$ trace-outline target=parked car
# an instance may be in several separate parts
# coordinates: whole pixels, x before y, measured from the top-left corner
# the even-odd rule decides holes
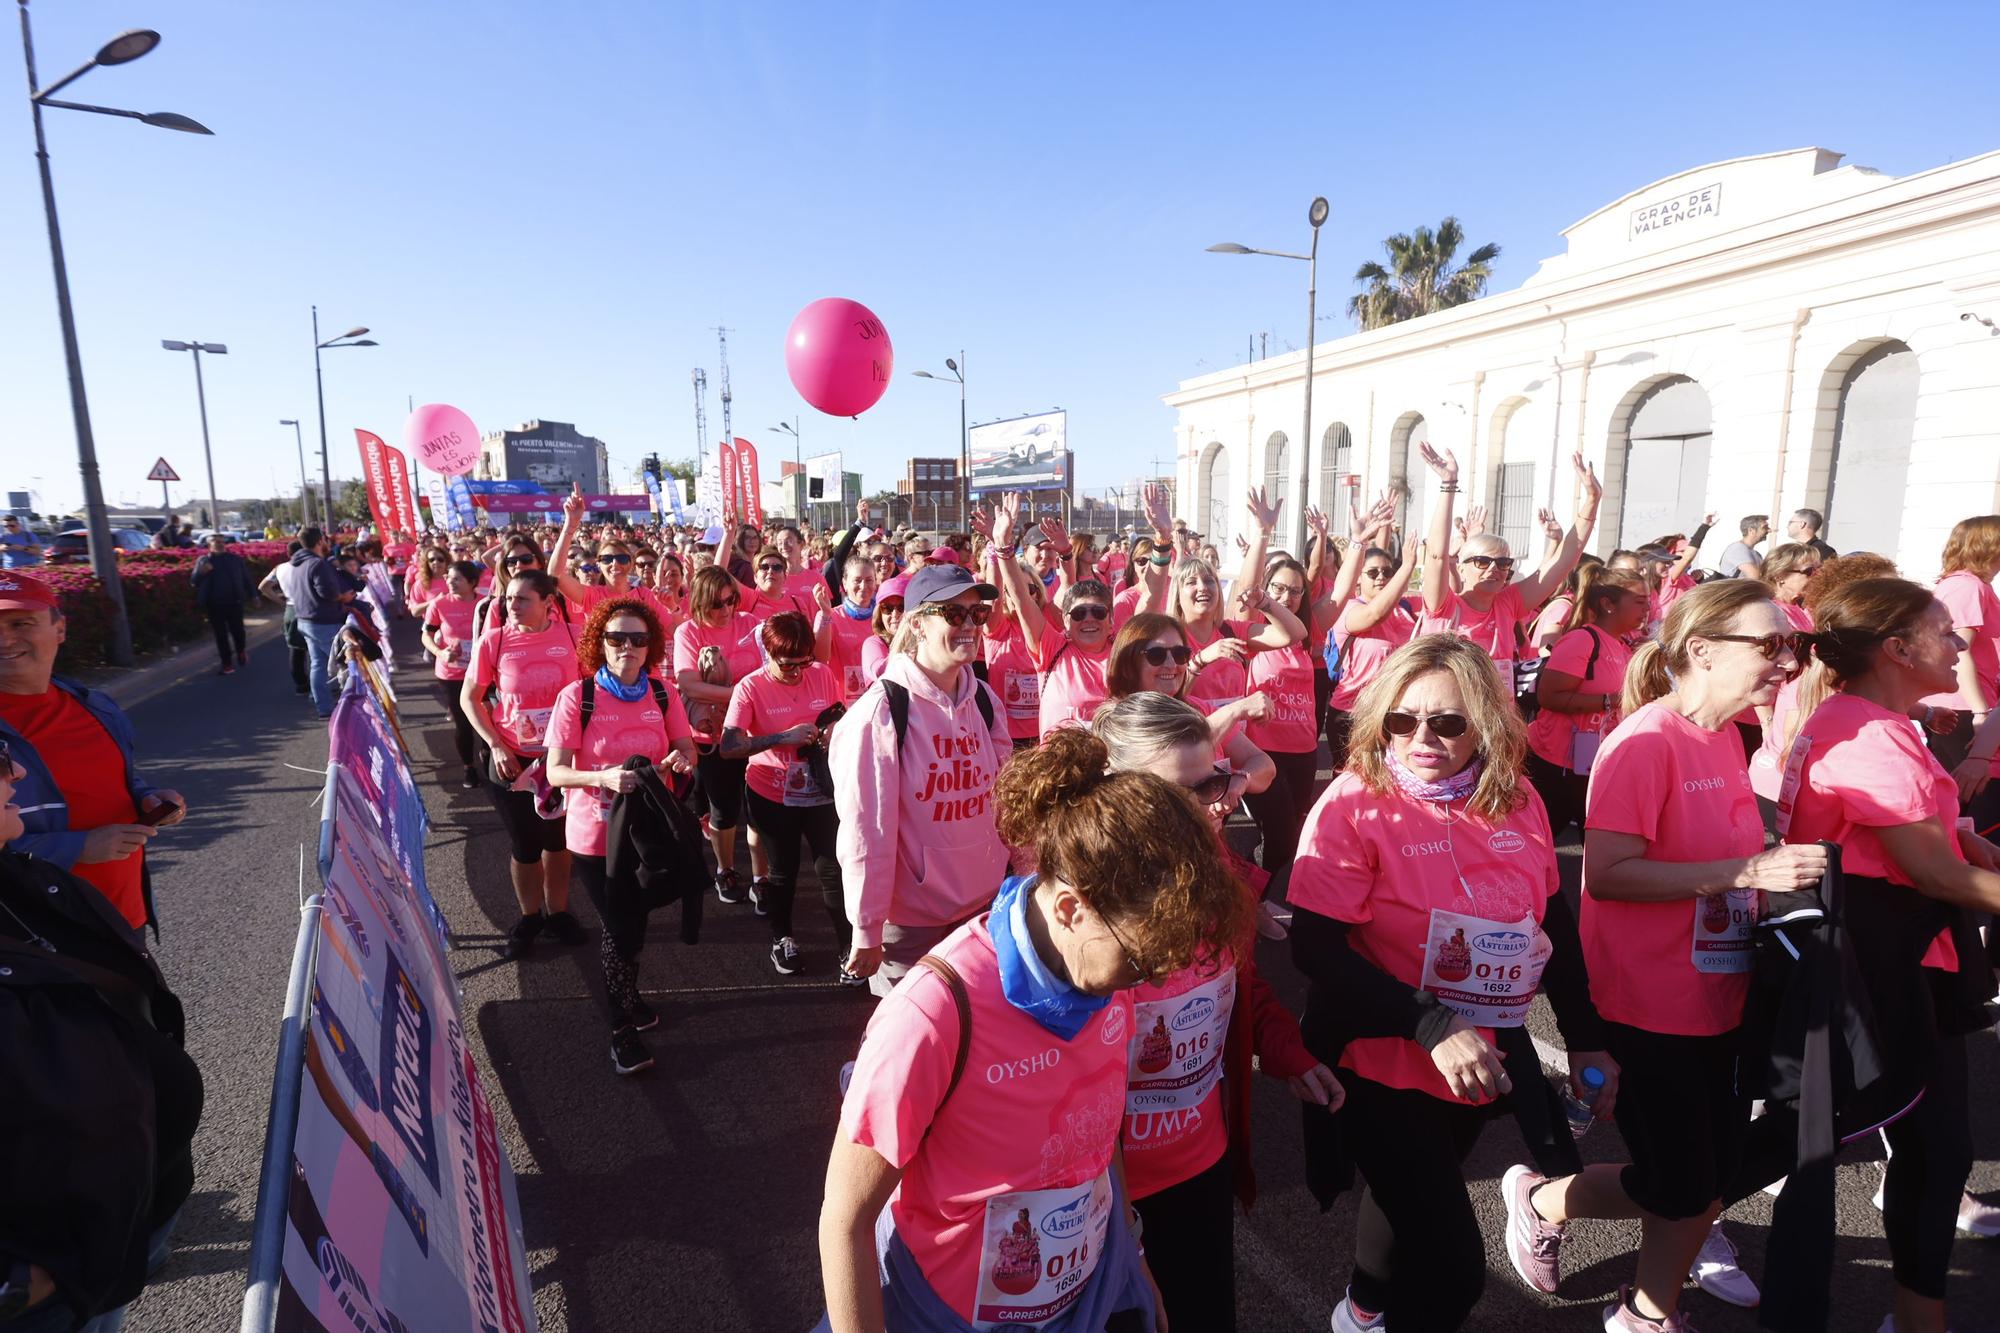
[[[88,532],[86,528],[78,527],[60,533],[52,539],[47,549],[46,560],[51,564],[88,563]],[[114,548],[121,551],[143,551],[151,548],[151,536],[143,531],[126,528],[115,528],[110,531]]]

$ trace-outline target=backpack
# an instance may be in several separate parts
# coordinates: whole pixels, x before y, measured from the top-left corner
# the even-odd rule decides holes
[[[1336,638],[1338,624],[1336,620],[1336,625],[1329,628],[1326,634],[1322,652],[1323,661],[1330,681],[1337,685],[1342,675],[1342,649]],[[1397,607],[1416,618],[1416,613],[1411,606],[1411,598],[1406,597],[1398,599]]]
[[[594,702],[596,690],[595,675],[585,677],[582,682],[579,723],[579,738],[586,732],[594,711]],[[663,682],[657,677],[648,675],[647,679],[656,703],[661,710],[663,725],[670,710],[669,700]]]
[[[899,756],[903,750],[909,725],[910,695],[907,687],[884,678],[881,683],[889,708],[896,739],[896,749]],[[986,686],[980,683],[975,685],[975,697],[981,717],[990,731],[996,720],[996,714]]]
[[[932,971],[945,983],[951,992],[960,1027],[953,1068],[946,1090],[933,1116],[933,1122],[951,1098],[961,1080],[970,1053],[972,1013],[969,994],[962,978],[950,963],[934,954],[927,953],[914,965]]]

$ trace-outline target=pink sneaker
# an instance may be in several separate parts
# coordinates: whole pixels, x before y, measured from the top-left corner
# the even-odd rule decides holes
[[[1698,1329],[1678,1310],[1662,1320],[1650,1320],[1633,1312],[1627,1304],[1632,1288],[1622,1285],[1614,1302],[1604,1309],[1602,1326],[1606,1333],[1699,1333]]]
[[[1500,1190],[1507,1212],[1506,1240],[1509,1257],[1517,1273],[1529,1287],[1544,1294],[1555,1294],[1560,1284],[1559,1250],[1565,1233],[1564,1226],[1545,1221],[1532,1207],[1531,1194],[1547,1179],[1518,1163],[1503,1175]]]

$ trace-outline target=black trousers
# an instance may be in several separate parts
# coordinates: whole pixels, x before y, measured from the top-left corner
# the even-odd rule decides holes
[[[646,924],[644,915],[615,917],[608,907],[606,857],[574,853],[572,859],[575,874],[596,909],[602,923],[599,956],[604,986],[603,999],[613,1032],[630,1023],[629,1011],[640,998],[637,960],[643,947]]]
[[[1317,752],[1295,753],[1270,752],[1269,757],[1277,770],[1272,783],[1264,792],[1251,794],[1247,799],[1248,809],[1259,825],[1263,843],[1262,866],[1272,878],[1271,897],[1282,900],[1281,876],[1288,871],[1296,854],[1304,824],[1318,793],[1316,789]]]
[[[221,663],[225,666],[232,665],[246,650],[246,638],[244,608],[241,603],[218,605],[210,602],[204,609],[212,630]]]
[[[1525,771],[1530,783],[1543,800],[1549,819],[1552,836],[1559,836],[1569,824],[1574,823],[1581,837],[1589,777],[1551,763],[1531,750],[1526,753]]]
[[[522,864],[538,864],[544,853],[564,851],[566,847],[565,820],[561,815],[554,819],[544,819],[535,812],[533,794],[488,782],[489,795],[507,830],[512,860]]]
[[[1345,767],[1348,745],[1352,727],[1352,713],[1329,707],[1325,715],[1325,733],[1331,756],[1332,767],[1336,775]]]
[[[1149,1267],[1159,1287],[1171,1328],[1231,1333],[1237,1328],[1233,1255],[1233,1229],[1236,1206],[1229,1155],[1225,1152],[1211,1167],[1184,1181],[1132,1202],[1143,1223],[1142,1241]]]
[[[442,680],[438,682],[448,712],[452,721],[456,751],[462,764],[469,768],[474,767],[477,751],[477,735],[463,709],[461,701],[463,681]]]
[[[835,849],[838,819],[834,804],[792,808],[768,799],[753,789],[746,789],[749,820],[763,840],[770,870],[763,891],[774,940],[793,935],[793,914],[802,843],[809,847],[820,882],[822,898],[835,933],[840,957],[844,960],[851,950],[852,930],[845,913],[841,872]]]

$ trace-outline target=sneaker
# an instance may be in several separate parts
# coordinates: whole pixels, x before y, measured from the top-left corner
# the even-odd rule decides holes
[[[228,662],[224,662],[219,669],[218,674],[224,676],[233,675],[236,669],[235,665]]]
[[[1700,1333],[1678,1310],[1661,1320],[1648,1319],[1633,1311],[1628,1302],[1631,1292],[1630,1286],[1621,1286],[1614,1302],[1604,1308],[1602,1326],[1606,1333]]]
[[[645,1043],[632,1027],[623,1027],[614,1032],[611,1039],[611,1050],[615,1071],[621,1075],[633,1075],[653,1067],[655,1061]]]
[[[1386,1333],[1385,1315],[1378,1313],[1364,1320],[1353,1304],[1350,1293],[1344,1295],[1340,1303],[1335,1307],[1332,1318],[1333,1333]]]
[[[1278,904],[1266,900],[1260,903],[1256,923],[1257,933],[1267,939],[1281,941],[1288,938],[1290,913],[1283,910]]]
[[[545,921],[540,913],[522,916],[509,933],[507,939],[500,952],[503,959],[516,960],[524,957],[530,952],[533,942],[544,931]]]
[[[625,1011],[629,1026],[633,1031],[642,1032],[651,1031],[659,1026],[660,1020],[658,1013],[642,999],[638,999]]]
[[[545,930],[559,943],[572,946],[584,943],[586,939],[586,933],[578,920],[568,910],[548,914],[545,920]]]
[[[1506,1240],[1509,1257],[1517,1273],[1529,1287],[1544,1294],[1554,1294],[1560,1285],[1559,1251],[1564,1235],[1564,1226],[1544,1221],[1531,1204],[1531,1194],[1546,1178],[1518,1164],[1507,1169],[1499,1189],[1507,1212]]]
[[[851,972],[844,963],[838,968],[838,984],[844,987],[867,987],[868,979]]]
[[[246,649],[237,653],[237,666],[247,666],[248,662],[248,654]]]
[[[771,946],[770,959],[775,970],[782,975],[794,975],[799,969],[799,951],[792,937],[786,936],[775,941]]]
[[[1762,1296],[1753,1279],[1741,1269],[1736,1250],[1718,1222],[1712,1225],[1690,1270],[1690,1277],[1705,1291],[1718,1299],[1742,1308],[1757,1308]]]
[[[768,916],[768,909],[765,902],[765,897],[768,887],[768,877],[753,876],[748,891],[748,899],[755,915],[762,917]]]
[[[713,877],[718,898],[722,903],[732,905],[741,903],[745,897],[734,869],[718,870]]]
[[[480,785],[480,779],[478,773],[472,766],[467,766],[464,771],[460,785],[463,790],[474,790]]]
[[[1957,1221],[1957,1229],[1960,1233],[1983,1239],[1989,1239],[2000,1235],[2000,1208],[1984,1203],[1967,1193],[1962,1195]]]

